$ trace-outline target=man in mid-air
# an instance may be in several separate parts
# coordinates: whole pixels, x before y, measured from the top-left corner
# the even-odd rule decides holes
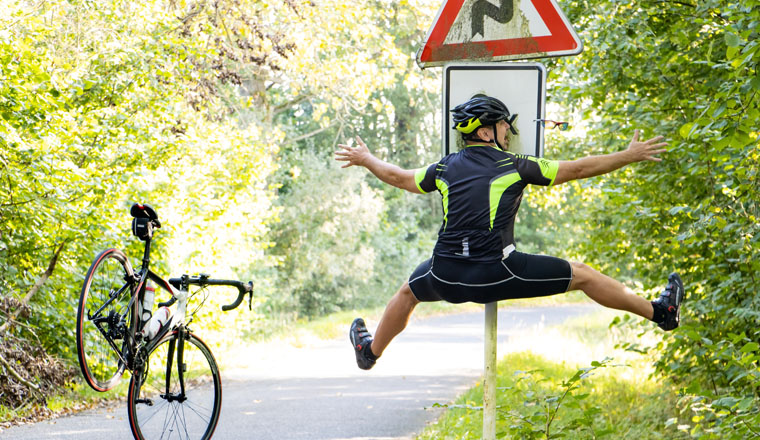
[[[591,156],[572,161],[556,161],[508,152],[510,133],[517,134],[512,124],[515,117],[501,101],[492,97],[478,95],[453,109],[454,126],[462,135],[466,147],[425,168],[406,170],[374,157],[362,140],[357,137],[357,146],[339,145],[335,160],[348,162],[342,167],[363,166],[382,181],[409,192],[422,194],[437,190],[442,196],[443,220],[432,257],[419,265],[388,303],[373,338],[361,317],[351,324],[349,336],[355,351],[358,366],[363,369],[371,369],[392,339],[405,328],[416,305],[423,301],[474,302],[483,304],[500,300],[546,296],[580,289],[594,301],[606,307],[627,311],[653,321],[666,332],[679,326],[681,303],[684,297],[684,286],[678,274],[672,273],[664,290],[656,300],[649,301],[635,294],[621,283],[582,263],[568,261],[555,257],[522,253],[516,249],[513,234],[515,219],[525,187],[529,184],[548,186],[609,173],[632,163],[643,161],[662,161],[656,156],[666,151],[662,135],[640,142],[638,129],[626,150],[599,156]]]

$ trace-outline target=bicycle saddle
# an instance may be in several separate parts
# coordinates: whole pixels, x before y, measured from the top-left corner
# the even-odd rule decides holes
[[[156,211],[150,206],[145,204],[134,203],[130,210],[130,214],[135,218],[147,218],[150,220],[155,222],[157,227],[160,227],[160,222],[158,219]]]

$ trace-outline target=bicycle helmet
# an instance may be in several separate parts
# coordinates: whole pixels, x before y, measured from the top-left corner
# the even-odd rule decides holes
[[[474,96],[468,101],[455,107],[452,111],[452,115],[456,130],[462,133],[463,139],[472,140],[481,140],[473,135],[477,129],[482,126],[494,126],[495,132],[495,125],[498,121],[505,120],[509,123],[511,132],[515,135],[518,135],[513,123],[518,114],[511,115],[505,104],[499,99],[480,94]]]

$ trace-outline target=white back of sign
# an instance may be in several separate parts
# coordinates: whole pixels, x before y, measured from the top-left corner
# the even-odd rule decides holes
[[[477,94],[483,94],[500,99],[508,108],[511,114],[518,114],[515,124],[518,134],[511,137],[509,151],[516,153],[538,156],[543,156],[544,136],[544,127],[536,120],[545,118],[546,70],[542,63],[460,63],[446,65],[443,72],[442,109],[443,118],[442,129],[443,151],[444,155],[457,151],[464,145],[459,132],[455,130],[450,111],[458,105],[465,102]]]

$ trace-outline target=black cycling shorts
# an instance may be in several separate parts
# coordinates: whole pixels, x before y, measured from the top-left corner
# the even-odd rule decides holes
[[[419,301],[428,302],[444,300],[453,303],[472,302],[484,304],[506,299],[541,297],[566,292],[572,279],[572,270],[568,261],[554,257],[529,254],[513,251],[506,259],[492,262],[472,262],[465,260],[435,256],[420,264],[409,278],[409,285],[414,295]]]

